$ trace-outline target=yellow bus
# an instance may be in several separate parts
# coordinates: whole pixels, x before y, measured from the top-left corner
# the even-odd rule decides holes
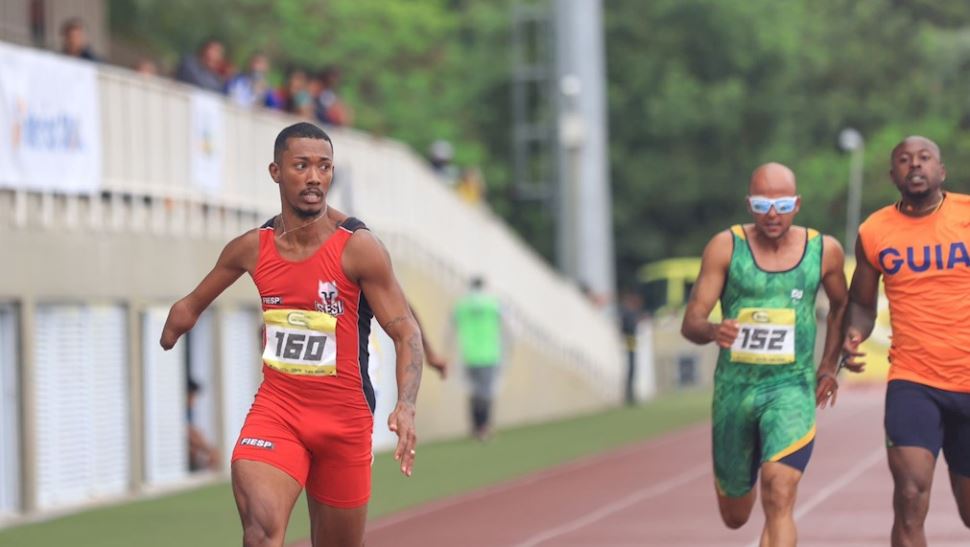
[[[682,257],[656,261],[644,265],[638,271],[637,278],[646,311],[656,317],[666,317],[681,314],[699,274],[701,259],[697,257]],[[884,380],[888,372],[888,353],[891,334],[888,305],[881,283],[876,324],[872,334],[862,345],[862,351],[867,353],[867,366],[863,373],[850,376],[854,380]],[[854,258],[846,258],[846,277],[850,279],[855,266]],[[720,318],[720,308],[719,303],[712,312],[711,319],[717,322]],[[824,315],[819,316],[820,321],[824,321]]]

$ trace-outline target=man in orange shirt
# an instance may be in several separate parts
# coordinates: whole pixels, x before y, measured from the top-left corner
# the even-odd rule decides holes
[[[937,455],[941,447],[948,463],[951,485],[963,522],[970,528],[970,299],[970,196],[946,192],[941,188],[947,174],[937,144],[923,137],[914,136],[905,139],[892,150],[890,175],[901,195],[899,202],[876,211],[860,226],[856,249],[857,266],[850,286],[850,304],[845,324],[844,367],[857,372],[865,366],[858,345],[871,334],[876,316],[879,279],[882,275],[890,308],[892,335],[885,415],[888,460],[894,482],[892,546],[926,546],[924,525]]]

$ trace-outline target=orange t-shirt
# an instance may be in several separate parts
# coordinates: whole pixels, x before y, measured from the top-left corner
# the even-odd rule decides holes
[[[947,193],[940,209],[922,218],[908,217],[897,210],[895,206],[887,206],[874,213],[860,226],[859,235],[867,259],[884,277],[885,291],[889,301],[892,339],[889,355],[890,364],[889,379],[907,380],[950,391],[970,392],[970,195]]]

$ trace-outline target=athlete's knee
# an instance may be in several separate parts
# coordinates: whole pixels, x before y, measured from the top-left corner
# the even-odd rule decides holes
[[[275,547],[283,545],[286,525],[286,519],[278,517],[270,512],[258,512],[242,511],[240,515],[242,521],[244,540],[244,547]]]
[[[914,481],[901,481],[896,484],[894,490],[894,509],[897,519],[907,525],[921,525],[928,510],[930,493],[929,485],[923,485]]]
[[[787,476],[769,476],[766,474],[762,474],[762,505],[767,516],[771,516],[791,512],[795,502],[798,480]]]
[[[244,547],[277,547],[283,545],[284,534],[285,530],[284,526],[272,522],[262,521],[255,519],[246,519],[243,524],[243,531],[244,535],[243,542]]]

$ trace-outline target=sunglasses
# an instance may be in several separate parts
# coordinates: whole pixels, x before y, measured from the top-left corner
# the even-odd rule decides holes
[[[795,210],[798,200],[798,196],[791,196],[775,198],[774,199],[760,196],[748,196],[747,200],[752,211],[757,214],[767,214],[773,206],[777,214],[787,214],[791,213]]]

